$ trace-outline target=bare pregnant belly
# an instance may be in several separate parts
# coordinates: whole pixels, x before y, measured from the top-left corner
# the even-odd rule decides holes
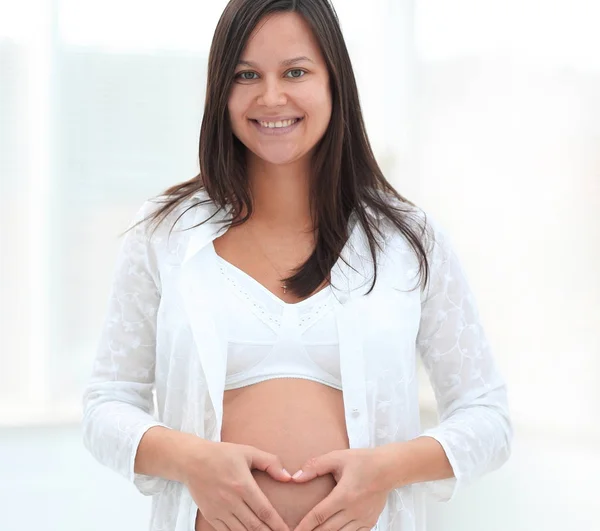
[[[342,392],[319,383],[300,379],[276,379],[234,390],[224,391],[224,411],[221,441],[250,445],[279,456],[285,468],[292,474],[301,467],[308,458],[332,451],[349,447],[346,429]],[[305,484],[281,483],[261,471],[253,469],[252,473],[258,485],[292,531],[304,516],[330,493],[335,486],[335,482],[331,474],[313,480]],[[195,531],[214,531],[213,525],[208,524],[198,510],[195,527]]]

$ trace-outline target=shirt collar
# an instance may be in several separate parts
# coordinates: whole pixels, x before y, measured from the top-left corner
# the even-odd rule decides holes
[[[227,231],[228,227],[224,222],[228,216],[228,211],[217,206],[210,198],[205,190],[200,190],[191,197],[202,201],[193,207],[195,211],[190,236],[182,263],[184,265],[201,250],[219,236],[223,234]]]

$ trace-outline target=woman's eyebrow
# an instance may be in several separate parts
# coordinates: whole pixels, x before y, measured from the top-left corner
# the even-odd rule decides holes
[[[280,62],[280,66],[289,66],[295,64],[299,62],[306,61],[313,63],[311,59],[305,56],[300,56],[291,59],[287,59]],[[255,68],[257,67],[257,64],[251,61],[241,59],[238,63],[238,65],[243,65]]]

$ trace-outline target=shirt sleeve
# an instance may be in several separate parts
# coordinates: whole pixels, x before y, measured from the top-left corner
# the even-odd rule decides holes
[[[149,231],[144,221],[125,234],[118,255],[105,320],[97,350],[91,377],[84,391],[82,429],[84,445],[97,461],[115,471],[134,484],[143,495],[154,495],[164,488],[168,480],[163,478],[134,473],[134,462],[138,446],[142,437],[147,430],[155,426],[169,427],[155,419],[153,395],[156,335],[156,319],[160,298],[160,281],[156,259],[149,238]],[[147,201],[138,211],[130,227],[150,214],[154,203]]]
[[[506,384],[497,368],[478,313],[477,305],[467,279],[448,235],[436,220],[427,215],[434,236],[430,256],[430,282],[421,295],[421,318],[417,341],[417,347],[435,394],[440,425],[424,431],[421,435],[434,438],[441,444],[453,469],[454,478],[421,483],[426,493],[438,501],[450,501],[461,487],[504,464],[510,456],[512,440],[512,426],[509,414]]]

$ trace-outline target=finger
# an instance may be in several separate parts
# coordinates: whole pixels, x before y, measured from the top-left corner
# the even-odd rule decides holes
[[[302,468],[292,475],[292,480],[296,483],[304,483],[315,479],[318,475],[314,469],[306,469]]]
[[[319,504],[309,511],[300,522],[294,531],[312,531],[320,526],[331,518],[341,513],[345,512],[340,505],[330,501],[330,497],[326,497],[324,501]],[[320,530],[327,529],[340,529],[336,527],[323,526]]]
[[[291,480],[291,475],[284,469],[280,460],[278,457],[270,453],[262,451],[253,447],[250,455],[251,461],[250,465],[252,469],[257,469],[265,472],[278,481],[286,482]]]
[[[230,517],[227,521],[227,525],[229,526],[231,531],[246,531],[253,528],[247,528],[237,515],[235,513],[230,515]],[[241,505],[246,506],[243,502]]]
[[[353,520],[347,524],[342,528],[338,528],[338,531],[371,531],[375,525],[371,526],[367,525],[361,525],[358,520]]]
[[[292,477],[295,482],[301,483],[313,480],[317,477],[326,475],[327,474],[333,474],[337,482],[337,476],[339,476],[340,466],[340,462],[332,455],[328,454],[326,455],[312,458],[307,461],[300,470],[295,473]]]
[[[228,525],[223,521],[219,519],[217,519],[208,523],[217,531],[231,531]]]
[[[341,511],[324,522],[319,526],[314,529],[314,531],[319,531],[336,530],[341,531],[345,526],[345,531],[354,531],[360,528],[359,522],[356,520],[350,517],[347,511]]]
[[[288,527],[279,514],[271,504],[266,496],[254,481],[253,487],[249,489],[246,497],[244,500],[257,517],[269,527],[273,531],[290,531]]]
[[[260,519],[247,503],[242,502],[236,509],[234,514],[241,523],[244,529],[255,531],[271,531],[267,524]]]

